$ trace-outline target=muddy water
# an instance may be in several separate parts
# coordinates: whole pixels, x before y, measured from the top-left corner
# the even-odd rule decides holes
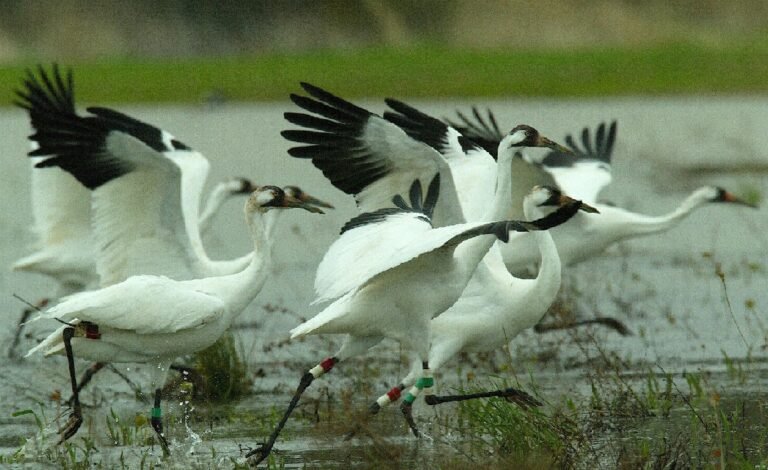
[[[698,371],[708,374],[713,384],[727,383],[727,357],[742,362],[749,356],[750,377],[728,393],[757,393],[763,380],[768,340],[768,320],[764,316],[768,302],[768,211],[715,206],[700,209],[671,233],[621,244],[602,258],[567,270],[565,299],[580,317],[615,316],[635,333],[628,338],[600,328],[544,334],[525,333],[511,342],[510,353],[494,357],[504,365],[502,375],[519,379],[523,385],[533,379],[546,397],[588,393],[593,366],[605,354],[615,355],[628,363],[627,380],[641,379],[648,370],[669,372]],[[302,370],[334,351],[334,340],[323,337],[283,345],[288,329],[320,309],[311,306],[314,268],[346,219],[355,213],[351,200],[331,187],[310,163],[286,157],[287,144],[278,134],[286,125],[281,116],[290,103],[212,107],[125,107],[121,110],[160,125],[208,156],[213,166],[209,181],[242,175],[267,184],[297,184],[338,207],[324,216],[289,212],[281,222],[272,277],[260,295],[240,318],[235,333],[253,374],[255,395],[234,406],[213,410],[221,419],[211,419],[210,410],[192,410],[189,432],[179,420],[184,408],[177,400],[170,404],[174,462],[181,466],[229,465],[242,455],[239,445],[248,446],[267,436],[269,426],[264,417],[285,404]],[[479,102],[496,110],[500,123],[528,122],[555,139],[605,120],[619,119],[619,136],[614,155],[614,182],[603,195],[618,205],[651,215],[667,212],[698,185],[717,184],[737,192],[768,192],[767,98],[618,99],[594,101],[531,100]],[[435,425],[453,410],[417,410],[420,416],[436,441],[410,439],[395,409],[385,410],[376,425],[380,447],[363,438],[344,443],[341,439],[348,416],[335,409],[323,410],[329,396],[364,407],[367,398],[388,389],[403,373],[396,345],[385,344],[315,384],[307,394],[306,403],[278,445],[286,465],[346,466],[395,449],[401,462],[425,462],[451,448],[451,433]],[[48,423],[58,414],[50,395],[69,386],[63,358],[1,362],[0,408],[0,451],[6,455],[39,431],[31,415],[10,417],[14,411],[32,409]],[[27,124],[23,112],[7,109],[0,112],[0,145],[4,172],[0,195],[0,267],[29,252],[31,218],[26,151]],[[102,458],[114,465],[120,455],[135,463],[148,456],[140,436],[129,445],[110,446],[106,422],[111,409],[125,423],[149,409],[115,373],[103,372],[84,396],[88,420],[78,435],[92,435]],[[0,270],[1,342],[8,345],[22,305],[12,294],[34,301],[52,293],[56,287],[45,277]],[[246,252],[250,246],[238,202],[227,204],[206,244],[215,257],[228,258]],[[449,389],[470,370],[481,378],[493,373],[487,361],[470,357],[447,366],[439,383]],[[442,117],[469,105],[468,101],[413,103]],[[34,325],[20,346],[23,351],[56,325]],[[132,365],[119,368],[141,386],[147,378],[145,366]],[[321,409],[315,414],[331,424],[312,425],[313,405]],[[382,110],[379,102],[362,102],[373,110]],[[159,449],[153,449],[148,458],[158,459]]]

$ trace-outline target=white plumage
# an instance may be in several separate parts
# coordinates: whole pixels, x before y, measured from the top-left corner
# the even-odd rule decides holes
[[[615,243],[629,239],[659,233],[673,228],[695,210],[709,203],[725,202],[750,206],[721,187],[707,186],[696,189],[674,210],[661,216],[650,216],[636,213],[612,205],[599,202],[600,192],[612,181],[611,164],[617,131],[615,120],[608,125],[601,123],[594,132],[594,141],[589,128],[582,129],[580,145],[570,134],[565,139],[573,155],[566,155],[556,149],[537,160],[525,154],[520,155],[513,172],[513,184],[521,189],[532,184],[553,184],[569,195],[587,202],[599,210],[600,215],[578,213],[570,223],[554,228],[551,232],[563,264],[574,264],[596,256]],[[537,263],[536,241],[529,234],[511,233],[510,242],[502,246],[501,250],[506,266],[511,272],[520,273],[525,272]],[[459,112],[460,124],[455,125],[466,135],[479,143],[492,153],[504,135],[500,130],[493,115],[489,110],[487,120],[474,108],[472,120]],[[517,190],[512,202],[516,208],[523,197]],[[519,213],[514,209],[513,216]]]
[[[481,191],[491,196],[472,206],[474,220],[465,223],[449,158],[468,159],[461,136],[444,125],[399,102],[388,100],[390,106],[402,113],[385,115],[384,119],[314,86],[301,84],[315,99],[292,95],[293,102],[323,117],[286,112],[288,121],[316,130],[283,131],[283,137],[310,145],[289,149],[294,157],[309,158],[340,189],[355,196],[360,207],[372,200],[379,202],[401,191],[404,174],[415,180],[410,191],[411,209],[396,201],[400,211],[379,208],[371,213],[364,213],[347,223],[340,238],[331,246],[319,267],[315,284],[319,300],[337,299],[317,315],[291,331],[292,338],[310,334],[347,334],[338,352],[305,374],[286,412],[266,444],[250,453],[258,462],[266,457],[302,393],[315,378],[330,370],[335,363],[362,353],[385,337],[397,340],[422,363],[424,376],[431,379],[427,361],[430,342],[430,320],[447,309],[457,300],[497,237],[506,241],[510,229],[523,231],[548,228],[547,222],[492,222],[506,219],[511,195],[511,165],[514,149],[529,146],[557,146],[527,125],[516,126],[499,144],[499,165],[491,183]],[[435,165],[426,170],[420,162],[412,170],[410,158],[389,152],[393,149],[413,148]],[[421,203],[420,178],[434,174],[425,203]],[[371,127],[388,130],[384,138],[380,132],[375,144],[366,140]],[[440,187],[440,198],[436,197],[437,180],[448,176],[450,184]],[[454,221],[452,225],[441,226],[433,221],[432,215],[444,223]],[[558,219],[556,224],[566,220],[572,213]]]
[[[75,403],[73,417],[63,431],[63,439],[71,437],[80,425],[81,419],[72,356],[103,362],[148,362],[158,365],[153,370],[152,384],[156,394],[155,408],[159,408],[159,390],[164,382],[171,361],[181,355],[190,354],[212,345],[260,291],[266,279],[271,257],[272,231],[280,208],[300,207],[313,212],[322,212],[317,208],[285,194],[279,187],[265,186],[256,189],[245,204],[246,221],[250,229],[254,244],[254,252],[246,268],[235,274],[181,281],[162,276],[133,276],[122,282],[98,290],[79,293],[67,297],[35,319],[56,319],[66,323],[26,355],[42,352],[47,355],[66,352],[67,330],[71,330],[72,353],[68,355]],[[153,421],[156,430],[161,435],[160,422]]]
[[[190,230],[191,255],[205,259],[199,234],[211,227],[213,217],[224,202],[234,195],[251,193],[252,185],[248,180],[238,179],[217,184],[206,201],[205,211],[199,212],[199,200],[209,167],[207,160],[200,154],[187,149],[168,133],[114,112],[105,115],[113,119],[112,128],[121,130],[109,135],[102,135],[109,126],[106,118],[81,118],[75,113],[74,88],[71,71],[63,77],[55,65],[49,75],[41,66],[36,77],[30,70],[18,95],[17,104],[28,111],[35,133],[32,137],[32,154],[41,156],[29,158],[33,165],[31,188],[36,251],[13,264],[13,270],[36,272],[52,276],[62,285],[58,296],[82,290],[85,286],[109,285],[135,274],[166,274],[189,278],[202,273],[181,266],[176,255],[183,254],[182,261],[189,256],[179,243],[185,243],[177,230]],[[137,171],[134,175],[126,175],[121,183],[106,185],[111,177],[118,177],[114,167],[130,167]],[[108,186],[92,199],[88,187],[94,188],[97,184]],[[246,258],[232,265],[231,273],[247,264]],[[180,206],[185,209],[182,219],[173,211]],[[101,161],[89,152],[102,151]],[[48,161],[64,153],[67,158]],[[85,122],[87,130],[76,127]],[[147,140],[143,141],[133,136],[131,132]],[[104,138],[102,147],[98,147],[100,137]],[[37,140],[44,142],[42,150]],[[70,133],[74,126],[79,132]]]

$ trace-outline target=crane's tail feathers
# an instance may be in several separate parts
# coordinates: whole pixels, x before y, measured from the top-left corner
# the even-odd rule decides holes
[[[70,327],[67,325],[62,325],[53,332],[40,343],[28,351],[24,357],[28,357],[38,352],[42,352],[46,356],[59,353],[64,350],[63,333],[64,329]]]

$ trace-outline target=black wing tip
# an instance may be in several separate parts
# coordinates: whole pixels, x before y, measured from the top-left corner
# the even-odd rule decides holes
[[[537,230],[548,230],[564,223],[571,219],[579,210],[582,205],[582,201],[576,200],[561,207],[544,217],[528,222]]]

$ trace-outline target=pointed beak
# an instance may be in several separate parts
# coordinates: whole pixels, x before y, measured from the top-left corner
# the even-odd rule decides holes
[[[300,208],[310,212],[315,213],[324,214],[323,210],[309,202],[302,199],[314,199],[312,198],[304,198],[300,199],[289,195],[285,195],[283,207],[294,208]]]
[[[329,203],[321,200],[310,195],[305,192],[302,192],[298,199],[304,203],[310,205],[323,208],[334,209],[334,206]]]
[[[557,143],[543,136],[540,136],[537,143],[537,146],[542,147],[546,147],[565,154],[570,155],[574,155],[572,150]]]
[[[589,213],[599,214],[600,213],[597,209],[592,206],[581,201],[576,200],[566,195],[562,195],[559,202],[560,206],[564,206],[568,204],[579,202],[580,204],[579,210]]]
[[[725,191],[722,197],[722,202],[728,203],[732,203],[746,206],[748,207],[757,209],[759,205],[752,203],[748,202],[742,199],[727,191]]]

